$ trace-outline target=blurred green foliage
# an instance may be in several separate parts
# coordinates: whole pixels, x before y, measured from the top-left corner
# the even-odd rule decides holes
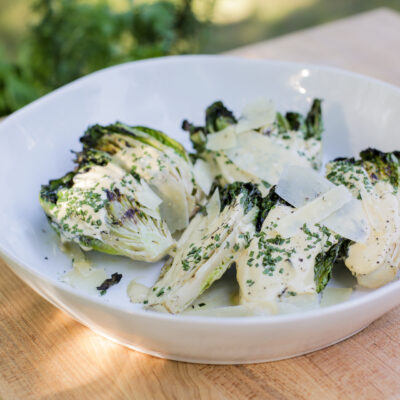
[[[90,72],[115,64],[127,61],[166,55],[193,52],[196,46],[196,38],[201,24],[196,18],[192,10],[192,0],[169,1],[165,0],[148,3],[136,4],[131,3],[127,10],[119,12],[111,8],[107,1],[57,0],[37,0],[33,5],[38,21],[30,27],[14,61],[7,61],[4,52],[0,52],[0,116],[8,114],[46,93]]]
[[[383,6],[400,11],[400,0],[200,0],[0,0],[0,116],[10,113],[38,97],[58,87],[90,72],[121,62],[171,54],[194,53],[219,53],[226,50],[320,24]]]
[[[29,76],[27,76],[27,69],[16,63],[11,63],[6,60],[2,51],[0,51],[0,115],[6,115],[35,99],[39,95],[39,91],[34,86]]]

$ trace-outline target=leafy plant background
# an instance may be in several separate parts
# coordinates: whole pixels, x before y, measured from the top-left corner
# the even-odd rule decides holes
[[[54,89],[95,70],[123,62],[166,55],[192,53],[216,53],[260,40],[272,37],[378,7],[384,6],[400,10],[400,0],[201,0],[0,0],[0,116],[9,114],[28,103]]]
[[[160,1],[149,3],[132,3],[123,11],[115,11],[107,1],[85,2],[78,0],[36,0],[31,7],[36,17],[36,22],[31,25],[18,50],[15,60],[7,60],[3,49],[0,53],[0,115],[8,114],[46,93],[75,79],[101,68],[127,61],[166,55],[195,52],[197,48],[196,40],[201,24],[192,11],[192,0],[168,1]]]

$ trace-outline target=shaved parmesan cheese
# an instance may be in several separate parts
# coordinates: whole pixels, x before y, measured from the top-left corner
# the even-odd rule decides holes
[[[328,287],[323,291],[322,298],[320,304],[321,307],[325,307],[330,306],[341,303],[347,301],[350,297],[352,293],[352,288],[336,288]]]
[[[135,189],[135,193],[137,197],[138,202],[151,210],[156,210],[162,202],[162,201],[154,192],[146,182],[142,179],[140,183],[142,184],[136,186]]]
[[[208,195],[212,185],[215,175],[210,165],[201,159],[198,159],[195,164],[193,170],[194,177],[196,182],[200,187],[205,194]]]
[[[147,298],[149,288],[139,283],[134,280],[132,280],[128,285],[127,289],[127,293],[129,298],[132,303],[143,303]]]
[[[356,242],[360,242],[362,243],[366,241],[369,235],[370,231],[367,218],[361,203],[361,201],[354,198],[337,211],[321,222],[325,226],[341,236]]]
[[[339,209],[353,198],[350,192],[343,186],[336,186],[327,192],[303,206],[303,207],[297,209],[291,214],[280,221],[276,230],[285,238],[294,236],[305,223],[313,225],[321,221]]]
[[[214,151],[228,149],[236,146],[236,139],[237,135],[235,131],[234,125],[231,125],[220,131],[216,133],[208,134],[207,138],[206,149]]]
[[[298,166],[288,166],[283,171],[276,188],[277,194],[294,207],[301,207],[335,187],[335,185],[320,175],[314,169]],[[321,222],[325,226],[341,236],[357,242],[365,242],[369,234],[369,227],[367,217],[360,201],[354,198]]]
[[[208,223],[210,223],[216,219],[220,212],[221,207],[219,191],[220,190],[216,189],[213,194],[209,201],[206,208],[207,212],[207,217]]]
[[[243,109],[242,114],[236,127],[236,132],[240,133],[255,129],[272,125],[274,123],[276,116],[276,111],[274,105],[271,101],[264,98],[259,98],[254,101],[247,104]]]
[[[226,182],[226,183],[241,182],[255,182],[258,178],[251,174],[239,168],[229,160],[225,153],[222,150],[216,158],[216,162],[220,173]]]
[[[163,195],[164,200],[160,206],[160,214],[162,218],[166,222],[171,233],[185,228],[189,222],[189,213],[188,204],[185,193],[184,186],[178,182],[173,180],[165,180],[163,181],[159,181],[157,186],[154,186],[154,191],[158,192]]]
[[[267,182],[272,185],[277,183],[284,167],[288,165],[307,166],[308,164],[307,160],[301,158],[297,153],[286,149],[276,144],[268,137],[254,131],[240,134],[237,137],[237,146],[234,148],[226,149],[225,152],[229,159],[233,162],[240,168],[249,173],[254,175],[258,178]]]
[[[99,293],[96,288],[102,284],[107,277],[105,271],[102,269],[92,268],[89,270],[82,273],[82,271],[74,268],[63,276],[62,280],[67,283],[71,286],[82,291],[93,294]]]
[[[183,232],[181,237],[180,237],[175,250],[174,256],[176,256],[180,251],[184,249],[187,244],[188,240],[193,237],[193,240],[198,240],[201,238],[204,227],[205,218],[199,211],[190,222],[187,228]]]
[[[313,169],[308,167],[294,166],[287,166],[283,170],[276,188],[276,193],[291,205],[297,208],[303,206],[308,202],[313,200],[334,187],[335,185],[326,179]]]

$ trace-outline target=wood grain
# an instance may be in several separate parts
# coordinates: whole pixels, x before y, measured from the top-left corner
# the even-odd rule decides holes
[[[400,47],[400,14],[383,8],[375,11],[365,13],[314,28],[294,33],[268,41],[244,47],[231,51],[226,54],[250,58],[277,59],[281,60],[322,64],[343,68],[368,75],[400,86],[400,59],[399,55]]]
[[[0,259],[0,398],[4,400],[59,399],[237,399],[400,399],[400,307],[388,313],[359,334],[339,344],[305,356],[283,361],[253,365],[223,366],[198,365],[161,360],[126,349],[102,338],[76,322],[41,298],[15,276]],[[324,63],[343,67],[368,74],[400,85],[400,16],[387,10],[379,10],[235,51],[238,55]]]

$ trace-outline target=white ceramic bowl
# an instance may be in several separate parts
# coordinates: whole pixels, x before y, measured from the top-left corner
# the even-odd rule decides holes
[[[295,314],[259,317],[226,318],[166,315],[147,311],[129,302],[125,292],[127,283],[133,278],[148,285],[156,279],[161,264],[149,265],[92,253],[91,258],[99,265],[105,266],[108,273],[122,272],[124,276],[120,284],[110,289],[106,296],[92,296],[78,291],[59,281],[59,277],[70,268],[70,260],[57,249],[53,234],[38,203],[40,185],[63,174],[72,167],[70,149],[79,150],[78,139],[88,125],[94,123],[110,123],[116,120],[160,128],[189,147],[187,135],[180,130],[183,117],[201,124],[206,105],[219,98],[237,113],[247,101],[263,95],[270,97],[280,110],[306,110],[313,96],[325,99],[323,104],[326,129],[324,139],[325,159],[341,156],[356,155],[359,150],[371,146],[384,150],[400,149],[400,90],[387,84],[351,73],[325,67],[279,62],[257,61],[214,56],[188,56],[157,59],[120,65],[90,75],[51,93],[17,112],[0,124],[0,253],[16,274],[50,302],[96,332],[124,345],[152,355],[178,360],[209,363],[247,363],[280,359],[312,351],[333,344],[359,331],[400,302],[400,282],[396,281],[374,291],[356,290],[349,301],[332,307]],[[339,286],[343,284],[340,277],[331,283]]]

